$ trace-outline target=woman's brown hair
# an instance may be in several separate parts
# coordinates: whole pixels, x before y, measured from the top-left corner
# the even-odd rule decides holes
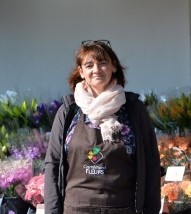
[[[70,87],[74,92],[77,83],[81,82],[83,80],[80,75],[79,70],[78,68],[81,67],[82,63],[83,60],[86,55],[91,54],[91,55],[95,60],[100,61],[104,59],[108,60],[108,56],[111,60],[111,61],[116,68],[116,72],[112,74],[112,78],[116,79],[118,84],[124,87],[126,82],[124,74],[125,68],[121,65],[119,60],[117,56],[110,46],[110,42],[107,40],[88,41],[84,41],[80,47],[76,52],[75,59],[75,67],[72,71],[69,77],[68,82]]]

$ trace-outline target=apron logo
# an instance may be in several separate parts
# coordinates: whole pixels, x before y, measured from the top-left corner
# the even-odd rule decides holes
[[[103,155],[100,151],[100,148],[96,147],[94,147],[91,152],[90,150],[88,154],[88,159],[91,160],[91,161],[93,164],[97,164],[102,158],[103,160]]]
[[[86,165],[86,164],[82,167],[85,169],[85,173],[91,175],[103,175],[105,174],[106,166],[103,166],[95,165],[102,160],[104,156],[103,155],[100,151],[100,148],[96,147],[95,147],[90,151],[88,153],[88,159],[94,164],[92,165]]]

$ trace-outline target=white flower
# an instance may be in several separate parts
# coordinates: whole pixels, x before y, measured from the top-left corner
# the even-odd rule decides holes
[[[0,102],[8,103],[8,99],[6,95],[0,95]]]
[[[165,95],[161,95],[160,100],[161,98],[161,101],[165,103],[167,100],[166,96]]]
[[[6,95],[0,95],[0,102],[8,103],[8,100],[11,100],[12,103],[15,103],[16,99],[14,98],[18,95],[17,94],[15,91],[7,90],[5,94]]]

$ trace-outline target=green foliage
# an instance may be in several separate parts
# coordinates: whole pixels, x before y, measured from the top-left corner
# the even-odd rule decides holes
[[[165,133],[172,133],[175,128],[176,130],[177,123],[176,125],[176,121],[173,121],[170,115],[170,111],[169,106],[165,103],[159,103],[154,105],[148,106],[148,111],[149,113],[154,126],[159,130],[163,131]]]
[[[157,94],[152,91],[150,93],[143,95],[145,96],[144,103],[146,106],[150,106],[154,104],[157,104],[158,103],[158,99]]]
[[[31,99],[29,98],[20,99],[22,97],[15,92],[11,91],[7,91],[5,95],[0,95],[0,160],[8,157],[11,152],[11,148],[21,147],[27,141],[31,141],[26,138],[32,138],[30,133],[37,133],[33,130],[37,130],[37,132],[43,132],[45,133],[50,131],[52,126],[53,121],[56,113],[58,109],[61,105],[61,101],[54,100],[50,102],[38,104],[36,97]],[[43,145],[40,149],[41,152],[44,152],[44,148]],[[40,141],[36,139],[37,143]]]
[[[4,125],[0,127],[0,159],[2,159],[6,157],[9,153],[10,143],[9,144],[10,135],[7,131]]]
[[[10,130],[14,130],[18,128],[30,127],[31,125],[31,118],[30,118],[33,113],[37,111],[37,105],[38,107],[37,100],[34,98],[30,100],[24,100],[20,103],[14,102],[10,99],[6,102],[7,101],[0,101],[0,125],[6,126],[5,127]]]
[[[191,94],[186,95],[185,93],[181,93],[181,95],[176,97],[169,97],[166,101],[162,101],[152,102],[152,104],[147,107],[154,126],[158,129],[162,131],[167,133],[171,133],[175,130],[177,129],[181,132],[186,129],[191,129]]]
[[[169,100],[168,103],[170,111],[170,115],[172,119],[172,120],[177,122],[177,125],[180,129],[191,128],[191,94],[190,94],[186,96],[183,92],[180,97],[174,98]]]

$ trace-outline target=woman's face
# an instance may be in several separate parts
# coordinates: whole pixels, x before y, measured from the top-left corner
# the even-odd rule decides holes
[[[104,59],[98,61],[94,59],[91,55],[86,55],[83,60],[82,63],[81,67],[79,67],[79,71],[81,76],[81,78],[85,79],[86,83],[90,86],[95,96],[99,95],[102,92],[109,86],[113,72],[116,72],[116,68],[115,67],[112,63],[110,58]]]

